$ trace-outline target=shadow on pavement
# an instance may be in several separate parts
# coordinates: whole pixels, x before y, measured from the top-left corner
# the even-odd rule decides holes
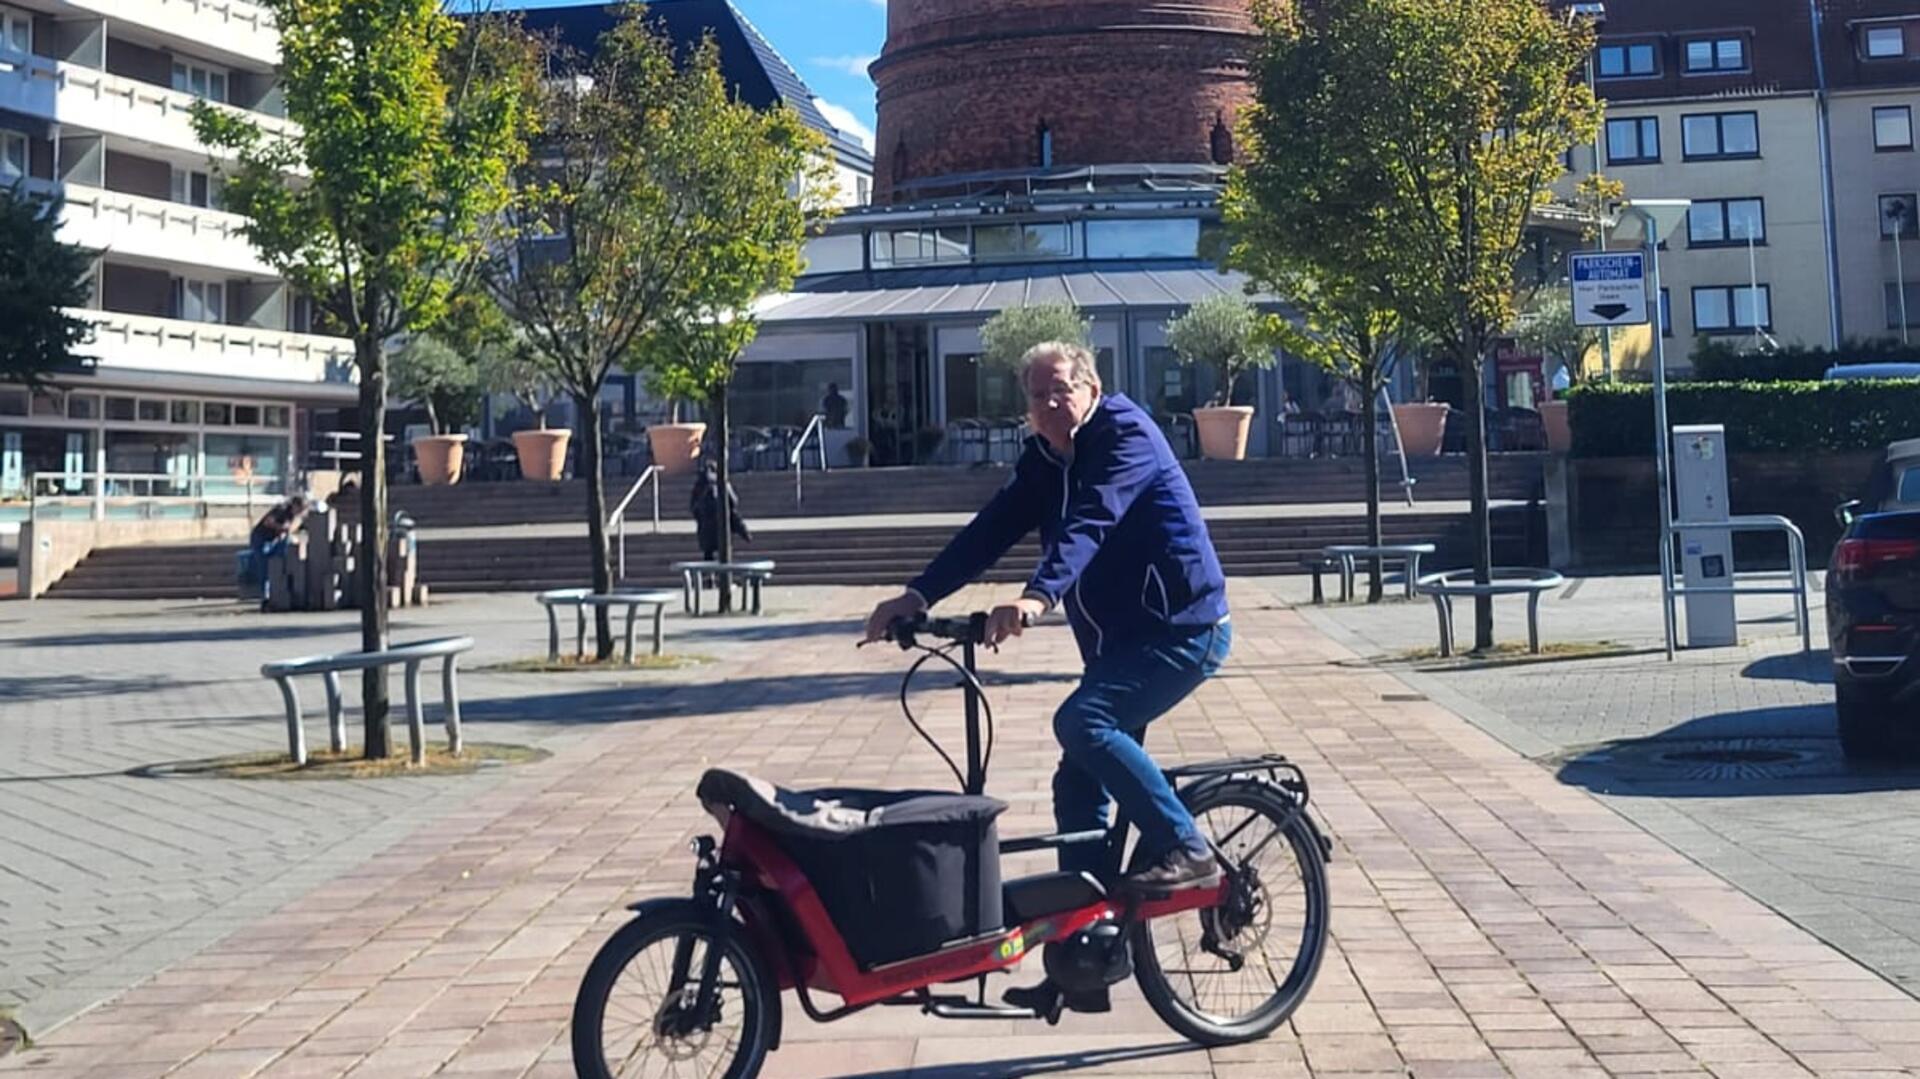
[[[52,701],[139,693],[165,685],[170,688],[177,684],[173,680],[148,676],[133,677],[99,676],[68,674],[43,676],[0,676],[0,701],[19,702]]]
[[[1722,713],[1691,720],[1653,737],[1622,740],[1594,746],[1557,758],[1559,780],[1600,794],[1670,798],[1784,797],[1920,789],[1920,754],[1871,766],[1848,761],[1840,751],[1831,704],[1807,704]]]
[[[755,642],[800,639],[818,636],[837,636],[846,638],[850,647],[862,635],[864,619],[825,620],[787,623],[755,620],[749,621],[737,616],[722,618],[710,616],[697,619],[679,616],[676,611],[669,619],[669,633],[672,638],[682,640]]]
[[[1181,1042],[1153,1046],[1044,1055],[941,1065],[929,1065],[852,1074],[843,1079],[979,1079],[989,1076],[1005,1079],[1041,1075],[1067,1073],[1086,1068],[1114,1069],[1108,1074],[1119,1074],[1118,1066],[1131,1062],[1190,1053],[1204,1053],[1204,1049],[1191,1043]]]
[[[139,631],[113,633],[93,633],[25,638],[16,642],[19,646],[38,648],[97,647],[104,646],[255,640],[266,641],[333,635],[354,631],[358,622],[339,621],[331,623],[272,626],[261,626],[252,623],[215,629],[189,630]]]
[[[1793,653],[1768,656],[1755,661],[1741,671],[1743,677],[1762,680],[1798,681],[1809,684],[1830,685],[1834,682],[1830,650],[1820,649],[1808,654]]]

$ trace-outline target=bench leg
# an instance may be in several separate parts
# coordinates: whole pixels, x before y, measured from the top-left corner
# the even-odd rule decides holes
[[[1405,569],[1404,592],[1405,598],[1410,600],[1415,597],[1415,583],[1419,576],[1419,567],[1422,556],[1417,552],[1409,555],[1404,564]]]
[[[549,626],[549,644],[548,663],[557,663],[559,659],[559,633],[556,613],[552,604],[545,604],[545,610]]]
[[[1312,580],[1312,603],[1316,606],[1324,605],[1325,599],[1322,581],[1322,569],[1316,566],[1310,569]]]
[[[1340,602],[1347,603],[1352,602],[1354,595],[1354,581],[1355,571],[1353,559],[1349,556],[1340,556],[1340,575],[1341,583]]]
[[[287,728],[290,754],[295,764],[303,766],[307,763],[307,753],[297,692],[292,683],[290,677],[284,676],[276,679],[282,694],[287,714]]]
[[[1537,590],[1529,593],[1528,604],[1528,625],[1530,654],[1539,655],[1541,650],[1538,621],[1538,609],[1541,593]]]
[[[405,700],[409,732],[412,764],[417,767],[424,765],[426,756],[423,712],[420,698],[419,675],[420,662],[416,660],[405,664]]]
[[[627,665],[632,666],[634,654],[634,642],[635,618],[638,606],[629,604],[627,610],[624,644],[624,660]]]
[[[583,603],[575,606],[576,616],[576,657],[584,659],[587,655],[585,646],[586,634],[586,608]]]
[[[338,672],[329,671],[322,673],[327,697],[329,724],[329,741],[331,750],[336,753],[344,753],[346,749],[346,733]]]
[[[694,609],[693,595],[694,591],[694,573],[690,571],[683,571],[683,588],[682,592],[683,606],[683,613],[692,614]]]
[[[663,654],[664,634],[664,604],[655,604],[653,612],[653,627],[652,654],[657,657]]]
[[[753,615],[758,616],[763,613],[763,587],[764,581],[757,577],[751,580],[752,603],[751,610]]]
[[[1434,599],[1437,613],[1440,644],[1440,653],[1443,658],[1450,658],[1453,654],[1453,637],[1452,614],[1450,600],[1442,594],[1435,594]]]
[[[456,757],[462,755],[464,747],[463,742],[457,681],[457,655],[448,655],[443,666],[442,681],[443,685],[444,723],[448,739],[450,753]]]

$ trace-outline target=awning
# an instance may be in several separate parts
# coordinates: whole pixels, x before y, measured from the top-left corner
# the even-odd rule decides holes
[[[764,326],[994,314],[1003,309],[1045,303],[1070,303],[1089,313],[1120,310],[1184,308],[1212,295],[1245,293],[1247,277],[1197,262],[1145,265],[1130,263],[935,268],[841,275],[806,282],[803,290],[764,298],[755,308]],[[1260,304],[1280,304],[1279,297],[1255,294],[1249,298]]]

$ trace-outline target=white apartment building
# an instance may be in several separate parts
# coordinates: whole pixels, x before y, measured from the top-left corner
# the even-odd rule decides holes
[[[234,494],[253,486],[261,495],[277,495],[300,464],[315,415],[353,406],[351,341],[309,333],[311,306],[271,269],[243,237],[244,218],[222,210],[219,184],[190,125],[190,108],[200,99],[243,113],[269,132],[291,132],[275,75],[279,35],[266,11],[242,0],[7,0],[0,4],[0,180],[63,196],[62,237],[96,253],[91,300],[80,314],[94,324],[91,373],[61,380],[55,393],[30,396],[21,387],[0,385],[0,525],[26,517],[31,476],[40,475],[41,494]],[[121,476],[96,493],[89,473]]]

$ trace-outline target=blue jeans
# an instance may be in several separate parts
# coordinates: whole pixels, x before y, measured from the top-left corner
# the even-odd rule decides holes
[[[1107,828],[1109,796],[1141,834],[1137,850],[1149,861],[1181,845],[1204,845],[1205,839],[1161,771],[1142,747],[1148,723],[1166,713],[1221,667],[1231,649],[1231,624],[1222,624],[1119,648],[1090,662],[1080,685],[1055,712],[1054,732],[1064,754],[1053,779],[1055,821],[1062,834]],[[1103,874],[1110,853],[1095,843],[1061,849],[1061,869]]]

